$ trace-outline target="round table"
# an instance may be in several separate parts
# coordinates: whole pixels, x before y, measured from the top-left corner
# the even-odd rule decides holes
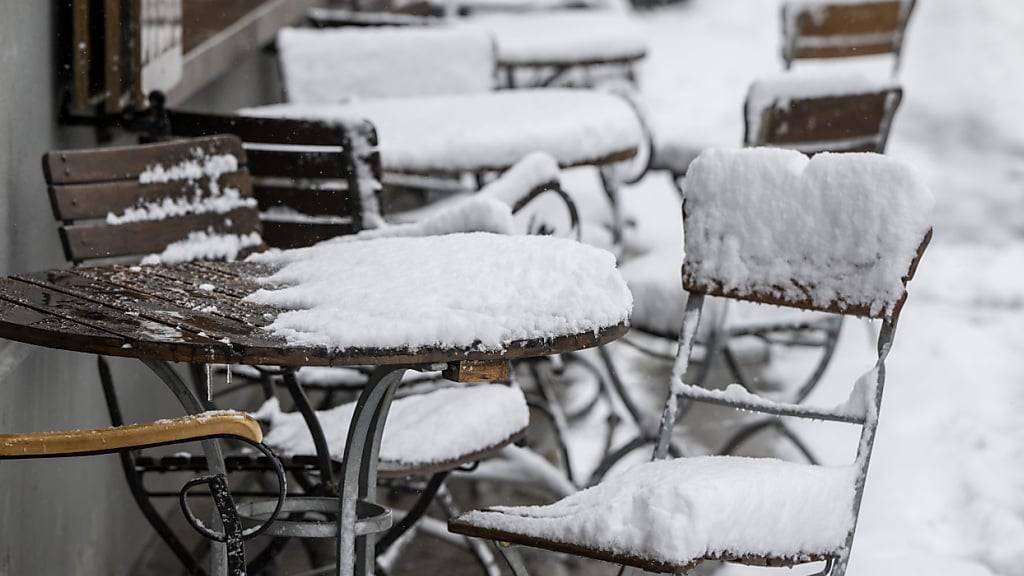
[[[379,446],[392,397],[407,369],[445,369],[452,379],[481,380],[511,360],[555,354],[604,344],[626,334],[626,325],[610,326],[602,330],[541,340],[512,342],[501,352],[468,349],[430,349],[408,350],[354,349],[340,351],[322,347],[296,347],[264,330],[283,310],[242,300],[262,285],[256,279],[269,275],[273,268],[263,263],[197,263],[151,266],[106,266],[53,271],[0,278],[0,337],[55,349],[139,359],[157,374],[190,414],[204,411],[203,403],[167,363],[271,365],[285,367],[318,366],[377,366],[357,402],[344,455],[337,530],[338,574],[373,574],[375,531],[386,529],[389,523],[356,515],[358,509],[381,509],[374,503]],[[225,472],[222,454],[216,440],[203,443],[212,472]]]

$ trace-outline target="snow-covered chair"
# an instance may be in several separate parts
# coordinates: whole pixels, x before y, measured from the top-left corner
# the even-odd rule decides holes
[[[825,152],[884,152],[892,122],[903,95],[898,84],[889,80],[875,81],[858,74],[826,72],[794,71],[760,79],[751,84],[745,104],[745,146],[791,148],[809,155]],[[754,385],[743,366],[770,358],[772,348],[795,348],[818,349],[817,355],[806,369],[806,379],[787,393],[789,403],[801,403],[812,393],[830,363],[842,325],[841,318],[830,315],[767,309],[750,303],[726,303],[712,298],[707,304],[715,310],[704,323],[697,342],[703,352],[707,346],[718,352],[703,357],[700,374],[706,377],[711,363],[720,357],[731,377],[748,386]],[[684,261],[681,249],[668,245],[623,263],[621,270],[636,298],[631,331],[661,339],[673,339],[683,319],[686,298],[678,289],[678,279],[674,272]],[[626,453],[628,446],[649,443],[654,432],[638,408],[606,355],[610,380],[641,432],[638,437],[607,457],[594,475],[597,480]],[[810,462],[816,461],[811,449],[780,420],[766,420],[743,426],[722,443],[721,452],[729,455],[769,426],[784,437]],[[672,171],[685,170],[698,151],[693,149],[679,157],[679,165]],[[653,352],[639,340],[633,340],[643,351]]]
[[[452,532],[581,555],[658,572],[683,572],[706,559],[768,566],[788,566],[815,561],[826,561],[826,573],[844,575],[851,548],[876,432],[888,357],[909,281],[930,238],[930,214],[934,199],[908,167],[880,155],[819,155],[810,160],[795,151],[761,150],[709,150],[693,162],[684,214],[687,233],[682,285],[689,294],[653,462],[642,464],[596,486],[547,506],[493,508],[471,512],[448,523]],[[814,407],[775,402],[736,385],[717,391],[684,382],[707,296],[881,319],[877,361],[854,385],[848,401],[836,407]],[[862,427],[856,458],[851,466],[825,466],[729,456],[696,456],[665,460],[678,411],[682,401],[715,404],[764,414],[852,424]]]
[[[917,0],[865,0],[861,1],[827,0],[791,0],[782,6],[783,58],[786,68],[790,68],[795,60],[843,58],[890,54],[894,57],[894,71],[899,68],[907,25]]]

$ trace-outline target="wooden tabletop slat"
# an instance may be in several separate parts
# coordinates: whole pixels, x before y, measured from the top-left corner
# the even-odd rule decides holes
[[[122,286],[96,281],[70,270],[65,273],[51,273],[43,275],[17,276],[18,279],[115,309],[124,311],[150,321],[159,322],[175,328],[201,336],[215,335],[219,340],[227,338],[230,343],[248,346],[266,346],[268,338],[255,339],[251,337],[254,327],[250,324],[226,317],[216,315],[206,306],[197,310],[178,306],[166,300],[154,298],[150,295]]]
[[[244,302],[234,297],[226,298],[224,292],[207,291],[172,280],[153,272],[150,266],[134,268],[80,268],[77,272],[98,282],[103,282],[127,288],[146,295],[150,298],[165,301],[190,310],[207,310],[213,314],[254,327],[265,326],[271,322],[277,311],[274,309]]]

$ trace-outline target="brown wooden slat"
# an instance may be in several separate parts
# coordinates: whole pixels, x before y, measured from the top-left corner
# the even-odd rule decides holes
[[[343,126],[326,122],[295,119],[267,118],[231,115],[222,115],[168,110],[167,114],[170,125],[171,134],[178,136],[199,137],[221,134],[232,134],[238,136],[243,142],[284,145],[327,146],[343,146],[345,133]]]
[[[779,296],[783,291],[774,286],[772,290],[756,290],[745,292],[734,290],[727,290],[720,284],[709,285],[695,280],[685,261],[683,267],[683,288],[688,292],[778,306],[845,315],[882,319],[891,316],[886,310],[872,311],[869,306],[849,303],[837,299],[824,305],[815,303],[810,297],[811,287],[801,287],[808,295],[807,297],[794,299]],[[904,287],[912,279],[927,247],[930,243],[933,233],[930,228],[920,243],[917,252],[903,281]],[[908,294],[905,291],[894,307],[891,317],[898,318]]]
[[[866,56],[873,55],[890,54],[898,51],[900,44],[893,42],[876,43],[823,47],[797,47],[793,57],[804,59],[817,59],[840,58]]]
[[[72,83],[71,106],[72,112],[83,113],[89,111],[90,89],[90,70],[91,48],[89,8],[89,0],[72,0],[72,46],[70,47],[72,67]]]
[[[805,99],[791,99],[787,108],[773,106],[764,112],[763,133],[756,145],[815,143],[881,135],[899,104],[902,92],[898,89],[878,93]]]
[[[209,138],[152,144],[82,150],[53,151],[46,154],[42,160],[47,182],[54,184],[89,183],[122,180],[137,180],[139,175],[153,165],[171,166],[184,161],[194,159],[195,149],[199,147],[206,155],[231,154],[237,157],[240,166],[246,165],[246,154],[238,138],[231,135],[222,135]]]
[[[98,454],[187,442],[216,437],[244,438],[252,442],[262,442],[262,432],[258,423],[244,412],[221,412],[159,420],[154,422],[86,430],[57,431],[11,434],[0,434],[0,458],[20,458]]]
[[[279,345],[284,343],[261,333],[256,339],[251,336],[257,326],[223,315],[219,315],[208,305],[190,308],[177,305],[157,294],[142,292],[123,286],[97,280],[71,270],[63,273],[18,276],[17,279],[114,309],[120,310],[143,319],[174,326],[183,331],[198,335],[216,335],[218,340],[227,338],[233,346],[264,347],[271,341]]]
[[[307,151],[256,149],[248,149],[248,155],[250,166],[250,170],[255,177],[276,177],[300,179],[346,179],[350,174],[350,169],[341,151]]]
[[[299,223],[280,222],[263,220],[262,225],[262,237],[267,245],[274,248],[287,249],[307,247],[331,238],[357,233],[359,230],[355,224],[339,223],[335,224]]]
[[[353,205],[353,199],[344,181],[332,181],[332,188],[317,188],[310,186],[288,186],[272,184],[267,184],[263,181],[258,180],[253,183],[253,195],[256,197],[261,210],[265,210],[278,206],[287,207],[306,215],[349,216]]]
[[[230,319],[240,323],[254,327],[267,326],[276,315],[277,311],[271,308],[241,301],[236,297],[228,295],[223,291],[206,291],[169,279],[155,271],[155,267],[143,266],[137,272],[129,268],[116,267],[78,268],[76,273],[101,283],[107,283],[129,289],[138,293],[147,294],[152,299],[168,302],[176,306],[190,310],[210,310],[210,314]],[[210,282],[216,286],[221,283],[218,278]]]
[[[109,332],[63,318],[37,309],[31,308],[0,298],[0,337],[46,347],[54,347],[54,342],[59,339],[61,343],[60,347],[73,350],[81,347],[94,346],[100,349],[115,350],[121,349],[126,342],[123,338]]]
[[[895,31],[901,27],[902,2],[898,0],[867,2],[856,4],[836,4],[817,6],[798,14],[796,22],[801,35],[812,36],[824,36],[885,33]]]
[[[502,530],[487,528],[475,525],[461,518],[453,518],[448,521],[449,532],[496,541],[517,544],[601,560],[607,562],[635,567],[649,572],[681,574],[688,572],[705,560],[730,562],[754,566],[785,567],[826,560],[829,556],[817,554],[804,554],[796,555],[792,558],[723,554],[713,555],[685,564],[673,563],[644,557],[634,554],[623,554],[574,543],[557,541],[552,539],[535,537]]]
[[[241,208],[224,214],[211,213],[185,216],[166,220],[129,223],[113,226],[105,224],[78,224],[64,227],[61,231],[69,260],[80,261],[89,259],[160,253],[171,243],[187,238],[190,232],[212,229],[215,233],[228,234],[246,234],[260,229],[256,210]]]
[[[179,330],[174,326],[141,318],[53,290],[47,289],[14,279],[5,279],[0,282],[0,298],[62,319],[61,328],[48,335],[38,335],[43,339],[31,342],[49,347],[95,353],[189,362],[203,362],[211,358],[230,358],[229,347],[213,338],[203,337]],[[4,335],[10,339],[23,341],[17,331]],[[88,335],[97,331],[109,334],[97,340]],[[85,325],[90,329],[88,334],[77,330],[78,325]],[[111,336],[121,343],[115,348],[111,348]]]
[[[193,198],[197,189],[203,191],[202,197],[209,196],[209,179],[205,177],[194,182],[176,181],[141,185],[136,181],[125,180],[112,182],[60,185],[49,186],[49,190],[55,217],[61,220],[73,220],[104,217],[111,212],[119,214],[129,207],[135,207],[143,203],[159,202],[166,198],[188,197]],[[248,173],[241,171],[223,175],[217,181],[221,189],[230,188],[237,188],[244,198],[252,195],[252,179]]]

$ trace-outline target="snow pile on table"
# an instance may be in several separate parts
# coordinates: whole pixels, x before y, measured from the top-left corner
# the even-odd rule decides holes
[[[309,29],[287,28],[278,32],[277,45],[288,100],[297,103],[337,103],[352,98],[372,98],[490,91],[494,84],[494,47],[490,35],[480,31],[434,27],[428,28]]]
[[[187,238],[171,243],[160,254],[151,254],[143,258],[141,263],[145,265],[170,264],[200,260],[217,260],[234,261],[244,250],[262,245],[263,241],[258,232],[251,232],[247,234],[226,234],[215,232],[212,228],[205,231],[196,231],[190,232]]]
[[[756,140],[760,131],[763,113],[771,108],[788,109],[792,100],[876,94],[900,88],[899,82],[888,78],[874,78],[860,72],[838,72],[813,69],[790,71],[760,78],[751,84],[747,97],[745,112],[748,125],[748,137]]]
[[[567,11],[493,15],[463,20],[458,23],[466,28],[483,29],[493,34],[497,47],[499,61],[506,64],[606,62],[612,60],[639,58],[646,53],[647,43],[642,31],[630,15],[611,11],[593,11],[571,10]]]
[[[386,423],[380,453],[381,461],[412,465],[434,463],[457,459],[472,453],[501,444],[526,428],[529,421],[529,412],[522,391],[515,387],[494,384],[442,389],[398,399],[393,402]],[[265,443],[279,453],[290,455],[315,455],[313,439],[305,422],[299,412],[282,413],[277,398],[271,398],[252,417],[270,423],[270,429],[263,439]],[[331,409],[316,412],[332,455],[340,458],[344,453],[355,403],[348,403]]]
[[[853,524],[854,483],[856,472],[852,466],[832,467],[806,465],[771,459],[714,456],[683,458],[645,463],[548,506],[498,507],[466,514],[460,518],[478,526],[662,562],[684,565],[704,557],[750,555],[792,558],[832,553],[842,547]]]
[[[816,306],[863,305],[875,313],[891,314],[905,293],[904,278],[928,229],[934,198],[907,165],[877,154],[820,154],[809,160],[799,152],[776,149],[707,150],[692,164],[686,184],[686,273],[688,282],[740,294],[760,293],[798,301],[807,299]]]
[[[628,321],[632,298],[616,268],[614,256],[605,251],[560,238],[471,233],[417,238],[387,238],[358,242],[330,242],[308,248],[253,255],[251,259],[283,266],[265,281],[287,288],[258,290],[246,299],[287,309],[267,328],[294,345],[407,350],[428,347],[459,348],[500,351],[514,341],[540,339],[592,332]]]
[[[441,210],[435,211],[421,220],[409,223],[384,226],[375,229],[362,231],[353,236],[341,237],[332,241],[342,241],[365,240],[377,238],[412,237],[423,237],[457,233],[484,232],[509,235],[515,233],[515,225],[510,207],[504,203],[492,198],[476,196],[471,196],[452,203]]]
[[[554,157],[562,167],[590,163],[639,148],[643,141],[643,132],[635,111],[625,99],[612,94],[581,90],[543,89],[354,101],[345,105],[282,104],[243,109],[238,113],[251,116],[295,118],[330,121],[338,118],[361,117],[373,122],[380,139],[381,160],[385,170],[418,173],[505,170],[532,152],[543,151]]]
[[[138,176],[139,184],[158,184],[181,181],[191,183],[193,190],[191,197],[183,191],[176,192],[175,196],[168,196],[158,201],[146,202],[140,201],[137,206],[128,208],[119,214],[111,212],[106,215],[106,223],[113,225],[144,221],[154,221],[193,214],[214,213],[226,213],[238,208],[254,208],[258,205],[254,197],[242,197],[239,189],[232,187],[221,188],[219,181],[222,175],[236,172],[238,168],[237,158],[230,154],[206,155],[202,149],[196,147],[193,158],[168,167],[159,164],[151,165]]]

